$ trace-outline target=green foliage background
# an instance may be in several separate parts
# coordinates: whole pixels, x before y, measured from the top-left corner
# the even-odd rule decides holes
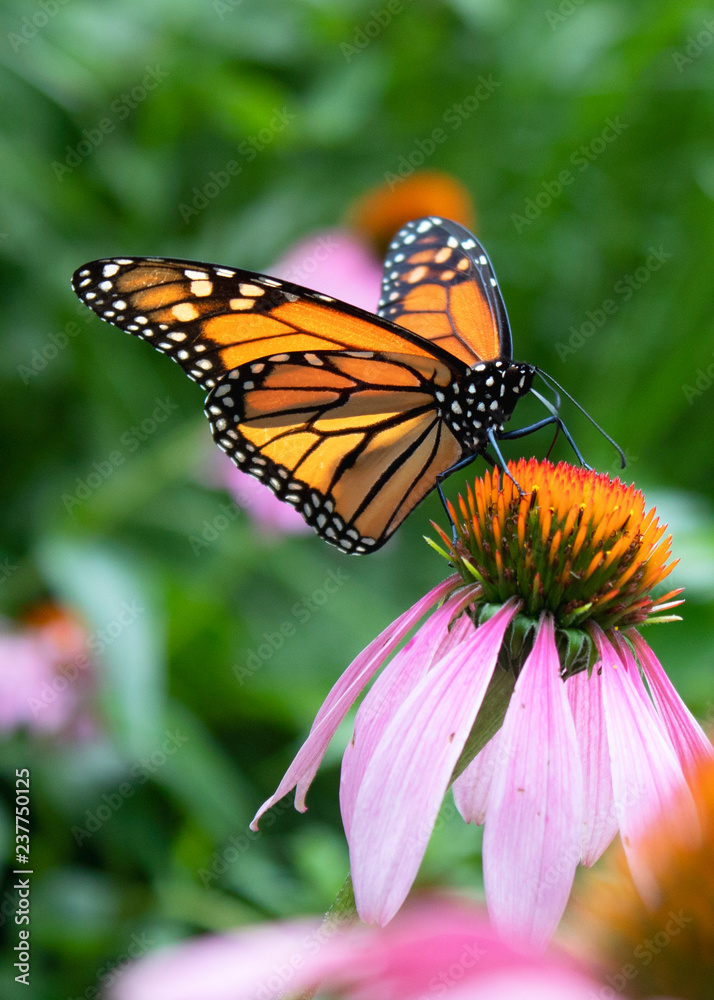
[[[68,277],[80,263],[103,255],[158,254],[264,269],[298,237],[341,220],[349,202],[402,166],[436,127],[448,135],[423,165],[452,172],[468,186],[478,206],[478,231],[495,263],[511,317],[517,356],[550,371],[622,443],[630,460],[627,471],[672,524],[678,582],[688,587],[683,622],[650,636],[683,694],[700,717],[711,714],[714,526],[711,516],[714,334],[711,253],[714,230],[714,86],[711,12],[695,3],[586,0],[393,1],[390,23],[375,30],[375,10],[385,21],[385,1],[214,0],[10,2],[0,12],[0,253],[3,293],[0,404],[3,420],[0,556],[15,568],[0,584],[1,611],[10,618],[48,594],[72,604],[95,629],[114,619],[124,601],[138,601],[143,613],[102,653],[96,695],[98,739],[78,745],[17,734],[0,746],[4,802],[0,816],[4,860],[11,861],[14,767],[31,767],[33,813],[32,986],[23,997],[92,997],[120,956],[197,932],[326,908],[343,880],[348,865],[338,808],[339,759],[350,728],[341,730],[309,795],[306,817],[284,807],[258,837],[245,837],[249,819],[277,784],[334,678],[375,634],[444,575],[444,567],[421,538],[441,509],[431,497],[383,551],[369,558],[345,557],[310,536],[266,543],[242,514],[197,556],[189,543],[228,499],[197,472],[210,442],[199,391],[176,366],[78,307]],[[479,887],[480,834],[460,822],[449,800],[429,850],[420,881]],[[167,396],[177,409],[86,501],[68,511],[62,498]],[[181,746],[80,846],[72,834],[166,738],[166,731],[181,734]],[[567,420],[590,461],[601,471],[617,469],[610,448],[572,407]],[[243,169],[207,206],[184,223],[179,208],[232,159]],[[294,118],[253,158],[244,145],[285,108]],[[113,124],[93,151],[65,172],[68,154],[106,118]],[[546,434],[514,443],[508,454],[545,454],[551,438]],[[486,79],[493,93],[471,114],[454,112]],[[295,632],[268,657],[256,652],[287,621]],[[161,81],[138,103],[130,94],[151,70]],[[73,323],[66,348],[47,352],[51,339]],[[588,325],[610,298],[617,307],[596,329]],[[655,248],[665,260],[659,269],[639,273]],[[318,605],[328,573],[342,582]],[[1,972],[12,988],[12,957],[5,950]],[[3,930],[14,945],[17,931],[3,908]],[[245,673],[252,652],[262,666]]]

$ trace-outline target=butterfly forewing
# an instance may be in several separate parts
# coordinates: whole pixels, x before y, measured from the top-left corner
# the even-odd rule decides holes
[[[451,384],[453,371],[437,359],[391,353],[339,352],[321,351],[281,355],[239,367],[217,385],[206,400],[206,410],[216,442],[243,469],[267,484],[279,498],[295,506],[322,537],[348,552],[367,552],[380,547],[421,499],[437,484],[437,477],[461,458],[462,448],[441,418],[434,392]]]
[[[103,319],[129,333],[147,341],[181,365],[185,372],[206,389],[212,388],[228,372],[252,360],[280,352],[331,349],[389,350],[427,356],[433,352],[420,338],[375,315],[323,295],[262,274],[197,262],[158,258],[110,258],[91,262],[75,272],[71,285],[80,298]]]
[[[454,222],[436,217],[428,217],[408,222],[395,236],[389,247],[384,265],[379,314],[389,320],[420,335],[469,365],[497,358],[510,359],[512,350],[510,328],[505,307],[492,266],[481,244],[470,232]]]

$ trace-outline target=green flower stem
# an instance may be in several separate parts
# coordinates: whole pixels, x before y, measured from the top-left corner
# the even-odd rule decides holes
[[[503,722],[515,683],[514,672],[497,667],[493,675],[471,732],[452,773],[450,784],[459,777],[476,756],[486,745],[500,728]]]
[[[326,913],[323,922],[323,926],[330,926],[334,924],[355,923],[359,921],[356,906],[351,874],[348,874],[334,901]]]
[[[348,926],[359,922],[359,918],[357,913],[351,874],[348,874],[334,901],[325,914],[320,930],[321,936],[328,938],[341,927]],[[312,1000],[319,987],[319,983],[314,989],[310,989],[294,996],[292,1000]]]

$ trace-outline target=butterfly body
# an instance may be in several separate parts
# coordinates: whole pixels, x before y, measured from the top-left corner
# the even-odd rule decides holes
[[[511,335],[505,308],[490,262],[481,245],[469,232],[451,221],[430,217],[408,223],[396,236],[386,256],[379,312],[373,314],[277,278],[240,269],[162,258],[109,258],[89,263],[75,273],[72,288],[101,317],[167,354],[208,392],[205,408],[215,440],[240,468],[263,481],[280,498],[293,505],[324,540],[351,554],[374,551],[386,541],[410,511],[456,467],[481,454],[499,437],[519,398],[530,391],[535,368],[511,360]]]
[[[488,433],[490,429],[498,436],[511,416],[519,399],[530,391],[533,379],[534,370],[532,366],[507,360],[499,360],[491,362],[484,362],[466,370],[463,376],[453,380],[442,393],[436,392],[436,398],[441,404],[439,413],[454,435],[459,438],[465,454],[475,456],[484,452],[488,444]]]

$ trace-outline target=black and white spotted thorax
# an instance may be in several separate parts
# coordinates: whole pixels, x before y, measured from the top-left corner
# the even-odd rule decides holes
[[[488,432],[492,428],[497,437],[512,414],[517,402],[530,391],[535,373],[534,367],[525,363],[498,360],[480,363],[467,370],[461,378],[436,391],[435,396],[440,409],[440,414],[462,446],[466,454],[483,452],[488,442]]]

